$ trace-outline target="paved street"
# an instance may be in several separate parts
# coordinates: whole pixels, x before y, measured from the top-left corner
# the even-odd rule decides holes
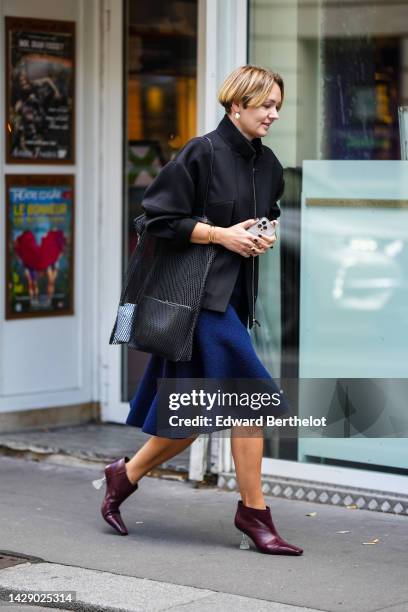
[[[144,444],[149,437],[138,428],[112,423],[86,423],[88,424],[34,429],[0,433],[0,453],[24,453],[36,458],[48,459],[52,462],[57,462],[82,464],[87,463],[91,466],[110,462],[116,458],[127,454],[131,456]],[[162,464],[161,468],[188,473],[189,449]]]
[[[232,523],[238,494],[213,488],[195,489],[188,483],[151,478],[144,478],[137,492],[123,504],[123,515],[130,531],[128,538],[117,535],[100,519],[99,510],[103,492],[94,490],[90,483],[97,475],[94,469],[60,466],[2,457],[0,461],[0,516],[1,550],[43,559],[45,563],[24,563],[0,570],[0,589],[67,589],[77,591],[77,610],[202,610],[217,609],[286,611],[308,610],[372,612],[382,610],[389,612],[406,612],[408,608],[408,563],[407,559],[408,521],[406,517],[277,499],[271,500],[275,522],[285,538],[305,548],[305,555],[295,558],[263,555],[253,550],[239,551],[239,534]],[[362,544],[377,539],[377,544]]]

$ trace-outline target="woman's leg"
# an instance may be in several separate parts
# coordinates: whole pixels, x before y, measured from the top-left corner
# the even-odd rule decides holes
[[[236,527],[244,534],[240,548],[249,548],[245,535],[249,536],[259,551],[269,554],[300,555],[304,552],[300,547],[288,543],[279,535],[273,522],[269,507],[266,509],[261,486],[261,464],[263,452],[263,428],[234,428],[231,438],[232,449],[238,482],[243,503],[239,502],[234,522]]]
[[[106,492],[101,509],[102,516],[109,525],[122,535],[127,535],[128,531],[120,514],[120,506],[138,487],[137,481],[152,468],[182,451],[194,441],[194,437],[183,439],[171,439],[156,437],[151,437],[129,462],[126,456],[105,467]]]
[[[266,509],[261,483],[261,465],[263,453],[263,429],[260,427],[233,427],[231,434],[231,446],[237,478],[243,504],[253,508],[262,509]]]
[[[156,466],[161,464],[165,461],[185,450],[195,440],[197,436],[193,436],[189,438],[177,439],[170,439],[156,436],[152,436],[134,456],[131,460],[126,463],[126,474],[131,483],[134,484],[138,481],[148,472]]]

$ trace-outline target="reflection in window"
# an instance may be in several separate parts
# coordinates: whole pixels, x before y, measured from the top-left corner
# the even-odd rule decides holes
[[[249,0],[249,61],[281,72],[286,85],[285,100],[279,120],[265,140],[276,150],[285,167],[301,166],[304,159],[322,159],[401,160],[399,107],[408,106],[408,0],[390,0],[356,3],[351,0],[320,0],[284,3],[279,0]]]
[[[322,38],[321,55],[323,74],[324,139],[322,145],[322,157],[329,159],[400,159],[398,109],[401,99],[401,81],[400,77],[402,45],[402,39],[394,37],[383,37],[373,36],[357,37],[350,34],[341,38]]]

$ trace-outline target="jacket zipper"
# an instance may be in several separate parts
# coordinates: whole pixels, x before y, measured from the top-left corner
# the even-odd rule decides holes
[[[256,320],[255,305],[255,291],[254,287],[255,283],[254,284],[255,268],[255,257],[252,256],[252,327],[256,323],[260,328],[260,323]],[[257,217],[256,193],[255,184],[255,168],[253,164],[252,180],[253,188],[254,210],[254,219],[258,218]]]

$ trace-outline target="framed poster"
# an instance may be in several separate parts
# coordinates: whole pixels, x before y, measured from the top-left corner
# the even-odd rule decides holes
[[[6,241],[6,319],[73,314],[74,238],[74,175],[6,175],[6,200],[7,204]]]
[[[6,155],[7,163],[64,164],[73,164],[75,159],[75,23],[24,18],[6,17]]]

